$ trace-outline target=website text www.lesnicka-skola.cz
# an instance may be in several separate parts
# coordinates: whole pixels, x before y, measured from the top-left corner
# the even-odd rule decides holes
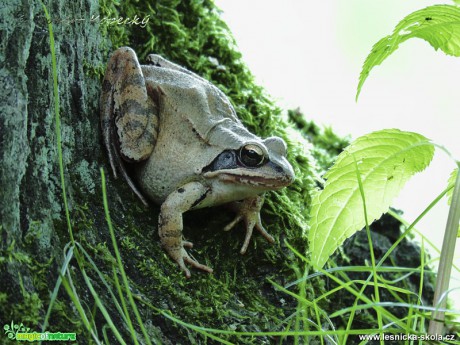
[[[417,341],[444,341],[448,342],[451,341],[460,340],[456,335],[452,334],[441,335],[439,334],[427,334],[423,335],[407,334],[387,334],[368,334],[358,335],[359,340],[364,340],[368,341],[373,340],[381,341],[379,340],[390,341],[412,341],[410,340]]]

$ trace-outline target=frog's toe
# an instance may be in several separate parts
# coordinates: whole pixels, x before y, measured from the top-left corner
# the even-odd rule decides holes
[[[206,272],[211,273],[213,272],[212,268],[209,267],[198,262],[191,257],[190,256],[184,248],[182,248],[179,255],[175,255],[171,254],[171,258],[172,256],[176,262],[181,270],[183,271],[187,279],[191,277],[191,273],[189,269],[187,268],[186,264],[192,267],[202,270]],[[183,245],[185,247],[190,247],[194,245],[190,242],[184,242]]]
[[[274,242],[275,244],[275,239],[268,233],[262,225],[259,218],[259,220],[256,224],[256,228],[263,237],[269,242],[273,244]]]
[[[228,231],[230,230],[243,219],[243,214],[238,214],[231,222],[224,227],[224,231]]]
[[[201,264],[187,255],[188,256],[184,257],[184,261],[188,264],[193,267],[204,271],[209,273],[213,273],[213,269],[205,265]]]
[[[241,254],[245,254],[247,250],[249,243],[253,233],[254,227],[258,232],[262,233],[261,234],[268,242],[273,243],[275,242],[274,238],[265,230],[261,223],[260,216],[258,213],[257,214],[253,214],[246,216],[245,220],[246,222],[246,233],[244,242],[242,247],[240,251]]]
[[[191,275],[190,271],[185,265],[184,259],[182,258],[176,261],[178,262],[179,267],[184,273],[187,279],[191,277]]]
[[[247,250],[253,232],[254,224],[248,224],[246,227],[246,233],[244,242],[240,251],[240,254],[245,254]]]
[[[193,243],[188,241],[183,241],[183,246],[186,248],[193,248]]]

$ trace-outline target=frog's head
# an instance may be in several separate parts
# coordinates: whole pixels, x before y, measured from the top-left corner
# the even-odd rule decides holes
[[[286,158],[286,145],[282,138],[276,137],[270,137],[263,140],[254,136],[254,139],[244,143],[237,149],[228,149],[221,152],[203,171],[204,178],[217,178],[223,182],[244,185],[248,185],[255,189],[262,190],[276,190],[291,184],[294,180],[295,176],[292,167]]]

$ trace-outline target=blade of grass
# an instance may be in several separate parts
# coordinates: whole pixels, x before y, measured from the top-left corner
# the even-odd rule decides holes
[[[107,330],[108,326],[106,325],[105,324],[102,328],[103,337],[104,337],[105,344],[109,345],[111,344],[108,338]]]
[[[318,328],[320,324],[321,326],[321,319],[319,314],[319,310],[317,305],[314,300],[312,303],[313,305],[313,309],[315,313],[316,320],[316,324],[318,325]],[[321,344],[322,345],[324,345],[324,338],[322,337],[320,338]],[[305,295],[304,293],[303,295]]]
[[[375,267],[380,267],[383,263],[393,251],[402,240],[404,238],[410,233],[413,228],[423,217],[430,210],[447,192],[450,188],[447,188],[422,212],[416,219],[404,232],[395,242],[383,256],[379,261]],[[349,318],[347,326],[347,330],[350,330],[351,326],[351,321],[349,321],[353,319],[354,312]],[[367,285],[365,283],[360,291],[359,295],[362,295]],[[369,282],[372,278],[374,274],[372,271],[371,273],[365,282]],[[357,302],[357,298],[355,301],[355,307]],[[350,309],[353,310],[355,309]]]
[[[304,320],[306,317],[305,313],[307,309],[307,304],[305,303],[306,299],[306,295],[305,280],[299,285],[300,297],[302,298],[297,299],[297,310],[296,315],[295,330],[297,331],[301,330],[301,323],[302,325],[302,329],[306,328],[307,326]],[[297,345],[299,344],[299,338],[296,336],[294,339],[294,344]],[[301,276],[306,276],[308,272],[305,264],[303,275]],[[302,342],[304,343],[308,343],[308,339],[304,338]],[[321,336],[321,341],[323,344],[323,340]]]
[[[447,221],[441,253],[441,256],[439,265],[433,304],[436,308],[432,315],[429,326],[428,334],[442,334],[445,316],[443,310],[447,304],[447,299],[441,298],[445,292],[449,289],[449,284],[451,273],[460,218],[460,172],[456,179]],[[460,162],[458,164],[460,167]]]
[[[98,268],[96,264],[87,251],[77,242],[76,241],[77,246],[84,256],[89,263],[91,268],[97,273],[98,277],[98,278],[104,285],[110,295],[113,302],[116,308],[122,317],[125,323],[126,321],[127,324],[127,320],[122,308],[118,302],[118,301],[111,287],[100,270]]]
[[[374,280],[374,297],[377,303],[380,302],[380,297],[378,285],[378,277],[376,269],[375,257],[374,252],[371,233],[369,226],[367,210],[365,194],[359,169],[358,164],[354,155],[353,156],[353,160],[358,184],[361,197],[363,204],[363,210],[365,222],[365,226],[368,239],[371,262],[372,271],[368,280],[369,282],[372,276]],[[347,324],[346,330],[350,330],[353,322],[354,318],[355,309],[353,308],[350,313]],[[382,316],[380,312],[376,310],[379,329],[383,328]],[[380,333],[380,344],[383,345],[383,333]],[[364,284],[361,290],[362,294],[366,288],[367,284]],[[342,342],[346,343],[347,341],[348,337],[346,334]],[[358,298],[357,297],[354,302],[354,306],[355,308],[358,302]]]
[[[85,326],[92,336],[94,340],[97,344],[101,344],[100,340],[98,339],[97,335],[94,331],[94,329],[91,324],[90,324],[83,307],[80,302],[79,298],[75,295],[74,287],[69,283],[68,279],[64,276],[62,276],[62,284],[73,303]]]
[[[140,314],[131,292],[127,276],[124,269],[114,232],[109,211],[108,204],[106,189],[106,183],[105,176],[103,168],[100,169],[102,187],[103,203],[104,207],[105,215],[116,257],[118,266],[120,272],[127,296],[135,315],[142,332],[147,343],[147,344],[151,345],[152,344],[149,336],[145,328]]]
[[[56,58],[55,45],[52,22],[51,18],[44,3],[40,0],[48,23],[50,45],[52,65],[53,87],[54,102],[55,122],[56,144],[57,149],[62,192],[62,194],[64,205],[66,220],[72,245],[74,245],[74,238],[68,205],[64,171],[61,134],[61,125],[59,109],[60,109],[59,101]]]
[[[441,253],[440,249],[436,247],[434,243],[428,238],[415,228],[413,228],[413,229],[417,235],[418,236],[425,242],[429,244],[431,250],[433,250],[439,254]],[[401,222],[404,226],[409,227],[409,226],[408,222],[397,214],[392,212],[389,212],[394,218]],[[431,266],[434,262],[439,260],[439,258],[434,258],[427,262],[427,265]],[[454,269],[458,272],[460,272],[460,267],[454,264],[452,264],[452,268]],[[450,187],[446,188],[445,192],[449,190],[454,187],[452,185],[450,189]],[[433,272],[431,271],[427,271],[426,274],[433,274]]]
[[[302,296],[302,294],[298,294],[291,291],[273,281],[269,279],[268,280],[277,290],[281,291],[294,298],[303,302],[305,306],[311,308],[315,308],[316,301],[310,301],[306,299],[306,296]],[[327,316],[326,312],[318,308],[316,308],[316,313],[320,313],[324,315],[322,316]],[[318,322],[319,325],[322,322]]]
[[[370,272],[373,270],[372,267],[366,266],[342,266],[338,267],[331,267],[323,271],[330,273],[337,272]],[[376,271],[380,273],[384,272],[393,273],[405,272],[409,272],[408,276],[411,274],[420,272],[420,269],[415,269],[411,267],[403,267],[383,266],[379,266],[381,267],[376,267]],[[298,284],[303,279],[307,280],[324,275],[322,272],[315,272],[303,278],[296,280],[290,283],[285,285],[285,289],[290,287]]]
[[[359,290],[359,292],[348,286],[346,282],[343,281],[331,274],[322,269],[319,270],[325,274],[328,278],[332,280],[339,285],[344,286],[345,289],[353,295],[367,304],[376,304]],[[397,317],[387,310],[379,307],[381,306],[376,306],[382,314],[384,316],[390,320],[396,320],[395,322],[399,327],[404,328],[404,324],[399,321]],[[287,242],[285,242],[288,248],[297,256],[306,260],[308,260]],[[370,278],[368,276],[367,283]],[[350,330],[350,332],[354,330]]]
[[[370,303],[362,304],[358,305],[356,309],[360,310],[369,309],[375,309],[375,307],[398,307],[407,308],[407,309],[416,307],[416,305],[408,303],[384,302],[375,303],[374,301]],[[355,308],[353,305],[352,307],[348,307],[335,312],[329,316],[331,317],[337,317],[345,314]],[[438,310],[437,308],[429,306],[417,306],[417,310],[432,311]],[[460,313],[460,310],[442,309],[443,312],[448,312],[454,314]]]
[[[115,266],[112,266],[113,270],[113,274],[115,285],[118,291],[120,300],[121,300],[123,311],[126,318],[125,320],[127,324],[130,331],[130,334],[135,344],[139,344],[137,337],[136,331],[134,329],[129,312],[127,308],[127,306],[119,281]]]
[[[48,325],[48,321],[51,314],[52,309],[57,297],[58,292],[62,282],[62,275],[63,277],[68,268],[69,263],[73,256],[73,251],[74,247],[70,246],[68,252],[67,250],[67,254],[64,255],[65,258],[62,266],[61,267],[60,274],[54,288],[50,298],[50,302],[43,322],[42,329],[42,333],[44,333],[45,332]],[[68,246],[67,244],[64,248],[64,253],[65,253]],[[41,341],[38,343],[41,345]]]
[[[94,299],[97,306],[103,315],[105,319],[110,327],[113,333],[119,342],[121,344],[127,345],[126,344],[126,342],[125,342],[117,328],[113,322],[107,310],[99,297],[99,296],[89,278],[86,273],[85,269],[82,267],[80,267],[82,275],[87,286],[90,292]]]
[[[421,264],[420,266],[421,268],[420,278],[419,293],[418,293],[420,297],[422,296],[423,292],[423,286],[425,273],[424,269],[425,265],[425,243],[423,238],[422,237],[421,250],[421,256],[420,260]],[[422,316],[419,323],[422,329],[421,330],[422,332],[425,331],[425,318]],[[417,316],[419,315],[416,315],[414,321],[412,329],[415,329],[417,325]],[[421,299],[419,299],[418,303],[419,307],[422,302]]]
[[[453,186],[449,186],[441,192],[424,210],[409,226],[397,240],[393,244],[380,260],[377,266],[380,266],[388,257],[399,244],[412,230],[419,221],[437,204],[452,187]],[[395,219],[401,220],[402,218],[390,209],[388,213],[392,215]]]

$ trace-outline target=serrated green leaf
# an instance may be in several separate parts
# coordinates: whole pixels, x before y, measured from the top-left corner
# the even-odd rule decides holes
[[[411,38],[417,37],[425,40],[436,49],[440,49],[449,55],[460,56],[460,8],[453,5],[435,5],[412,13],[403,19],[395,28],[392,34],[383,38],[375,44],[365,61],[360,75],[356,98],[358,99],[362,87],[369,74],[373,67],[379,65],[398,48],[399,44]]]
[[[346,239],[365,226],[365,220],[363,210],[363,203],[358,184],[355,160],[358,167],[362,182],[366,203],[368,220],[372,222],[386,212],[394,199],[407,181],[412,175],[425,169],[433,158],[434,148],[428,139],[420,134],[392,129],[374,132],[357,139],[346,148],[338,157],[334,165],[325,175],[326,182],[323,190],[319,192],[313,197],[311,211],[311,227],[309,235],[310,248],[312,256],[312,262],[315,267],[322,267],[330,256]]]

